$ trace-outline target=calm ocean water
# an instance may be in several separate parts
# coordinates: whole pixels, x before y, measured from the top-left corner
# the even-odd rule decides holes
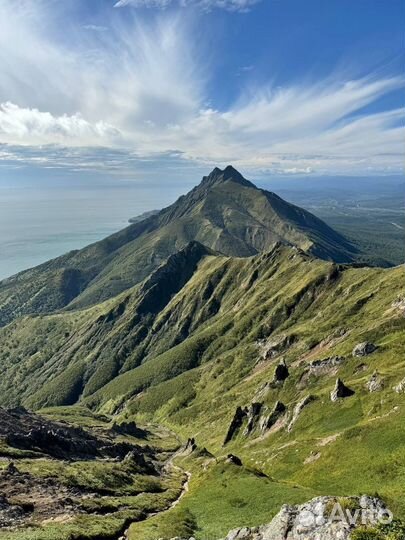
[[[83,247],[104,237],[128,225],[128,219],[145,211],[165,206],[177,197],[175,190],[132,185],[114,186],[76,187],[0,187],[0,280],[71,250]]]

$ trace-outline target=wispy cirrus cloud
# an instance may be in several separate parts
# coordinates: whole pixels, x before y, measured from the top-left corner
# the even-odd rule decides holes
[[[35,158],[42,156],[58,166],[69,166],[69,148],[75,148],[75,169],[95,167],[94,159],[89,158],[88,147],[101,147],[96,159],[109,163],[107,147],[119,155],[119,163],[125,174],[135,159],[153,159],[176,155],[176,159],[204,164],[225,164],[231,162],[251,171],[260,170],[289,174],[382,174],[400,172],[403,166],[404,111],[400,109],[374,112],[366,108],[404,86],[404,78],[397,76],[370,76],[347,80],[338,73],[320,80],[297,82],[281,87],[265,84],[241,92],[237,100],[224,110],[208,104],[211,98],[209,90],[211,67],[206,58],[210,56],[202,31],[181,10],[175,13],[167,12],[145,19],[131,11],[113,10],[107,30],[92,32],[56,9],[61,3],[25,0],[1,0],[0,5],[0,143],[12,145],[14,159],[20,144],[22,160],[30,154],[26,148],[36,146]],[[61,150],[51,155],[49,145],[59,145]],[[60,33],[61,20],[70,39]],[[7,161],[7,152],[3,149],[0,160]],[[115,159],[114,171],[120,172]],[[232,2],[218,2],[223,7]],[[241,6],[247,2],[235,2]]]
[[[176,5],[182,7],[193,6],[204,10],[219,9],[224,9],[228,11],[245,12],[249,10],[253,6],[262,0],[119,0],[114,7],[123,7],[127,6],[165,9],[172,5]]]

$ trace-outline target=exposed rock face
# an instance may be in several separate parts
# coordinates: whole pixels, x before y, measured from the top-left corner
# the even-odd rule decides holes
[[[236,410],[233,418],[229,427],[224,441],[224,445],[228,443],[232,439],[242,426],[244,421],[247,416],[247,409],[238,406]]]
[[[268,360],[273,358],[283,351],[287,350],[296,340],[296,335],[287,335],[279,337],[266,341],[260,342],[261,355],[264,360]]]
[[[128,435],[139,438],[143,438],[146,436],[146,432],[142,429],[138,427],[134,421],[125,422],[125,421],[119,424],[114,422],[113,427],[112,425],[112,430],[118,434],[124,435]]]
[[[377,345],[376,347],[373,343],[368,342],[364,342],[357,344],[354,348],[351,354],[355,357],[361,357],[366,356],[372,353],[377,350]]]
[[[196,450],[197,449],[197,445],[195,439],[196,438],[191,437],[193,438],[189,438],[184,446],[180,451],[183,454],[190,454]]]
[[[393,388],[396,393],[405,393],[405,377],[400,383]]]
[[[338,378],[336,382],[334,390],[331,393],[331,401],[336,402],[334,401],[352,396],[355,392],[346,386],[340,378]]]
[[[262,417],[260,421],[260,431],[263,433],[274,426],[279,419],[283,416],[286,411],[286,407],[281,401],[277,401],[274,406],[269,415]]]
[[[377,392],[383,390],[384,386],[384,380],[378,372],[379,371],[374,371],[374,372],[370,379],[367,381],[366,386],[368,390],[370,393],[375,392]]]
[[[44,417],[27,411],[23,408],[19,408],[7,410],[0,408],[0,437],[10,446],[20,449],[45,454],[54,458],[72,460],[107,458],[122,460],[129,452],[133,452],[135,462],[144,469],[150,469],[151,465],[146,462],[144,458],[145,450],[139,446],[124,442],[115,442],[112,438],[95,435],[87,430],[60,422],[51,421]]]
[[[24,510],[19,506],[10,504],[4,496],[0,494],[0,528],[10,526],[14,526],[20,521],[24,514]]]
[[[310,363],[310,371],[315,374],[320,374],[331,370],[343,364],[346,358],[342,356],[331,356],[333,357],[328,357],[324,359],[315,360]]]
[[[273,379],[273,383],[278,384],[278,383],[282,383],[285,379],[287,379],[289,375],[289,371],[287,366],[284,360],[283,360],[276,366]]]
[[[240,458],[239,457],[232,454],[228,454],[226,461],[229,463],[231,463],[238,466],[242,466],[242,462]]]
[[[250,405],[247,410],[247,419],[248,421],[246,429],[244,433],[246,436],[250,434],[254,429],[256,425],[262,409],[263,404],[255,402]]]
[[[392,307],[399,310],[404,316],[405,314],[405,297],[401,296],[400,296],[392,303]]]
[[[287,430],[289,432],[291,432],[294,425],[298,419],[303,409],[312,402],[316,399],[314,395],[308,395],[296,405],[293,411],[293,414],[291,420],[288,425]]]
[[[263,403],[255,402],[249,405],[249,407],[238,407],[235,412],[224,441],[224,446],[235,437],[240,431],[243,426],[246,425],[242,435],[249,436],[254,432],[258,435],[262,434],[274,426],[279,419],[284,415],[287,409],[283,403],[277,401],[270,413],[268,408],[263,406]]]
[[[364,496],[353,498],[348,498],[348,507],[355,509],[350,512],[350,516],[345,513],[345,509],[338,510],[336,505],[339,501],[332,497],[319,497],[299,506],[283,506],[279,513],[269,524],[252,528],[246,527],[230,531],[224,540],[349,540],[354,528],[361,526],[362,517],[366,516],[366,523],[370,525],[376,523],[378,519],[386,517],[386,509],[382,501],[376,498]],[[358,513],[354,524],[350,524],[350,518],[354,519],[356,509]]]

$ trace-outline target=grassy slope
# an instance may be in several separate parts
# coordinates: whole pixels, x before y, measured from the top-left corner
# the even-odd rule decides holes
[[[73,308],[89,306],[113,297],[143,280],[171,255],[192,241],[197,240],[212,249],[231,256],[247,256],[268,249],[277,239],[298,246],[323,258],[344,261],[352,260],[355,252],[348,242],[319,219],[304,210],[289,204],[273,194],[258,189],[240,176],[238,172],[231,168],[224,171],[216,170],[198,186],[167,208],[103,240],[78,251],[72,252],[27,271],[23,272],[0,283],[0,325],[4,325],[20,315],[35,313],[45,313],[69,306]]]
[[[179,496],[184,479],[181,471],[170,471],[161,477],[147,474],[125,461],[119,462],[113,460],[61,461],[40,455],[31,460],[29,452],[8,447],[3,443],[0,447],[0,454],[12,459],[21,473],[28,473],[33,477],[55,479],[64,487],[79,490],[76,495],[72,494],[73,504],[79,504],[84,512],[59,520],[48,519],[44,522],[34,509],[30,523],[15,529],[3,529],[0,533],[1,540],[113,540],[121,536],[127,523],[137,520],[144,520],[148,513],[164,511]],[[74,406],[43,409],[41,414],[52,419],[61,420],[75,425],[102,431],[110,429],[112,422],[108,417],[95,414],[83,407]],[[168,451],[172,452],[178,448],[178,441],[168,430],[149,424],[146,437],[141,439],[123,435],[116,439],[155,449],[157,462],[164,462]],[[79,496],[81,489],[100,494],[102,496],[83,498]],[[0,463],[0,471],[9,464],[3,459]],[[35,503],[44,504],[39,495]],[[18,503],[19,499],[14,496],[14,502]],[[26,495],[30,498],[32,494],[28,491]]]
[[[300,502],[315,494],[347,495],[380,492],[398,516],[405,517],[401,491],[405,477],[404,467],[405,445],[402,434],[405,396],[394,393],[392,387],[405,377],[404,343],[405,319],[393,302],[405,292],[403,267],[386,270],[366,268],[345,268],[311,258],[296,250],[279,246],[271,252],[251,258],[239,259],[209,256],[202,258],[193,274],[164,305],[155,310],[155,296],[148,296],[150,289],[144,286],[90,310],[24,319],[1,330],[0,337],[6,344],[8,375],[30,373],[30,380],[41,384],[43,368],[37,369],[27,351],[39,329],[47,332],[47,345],[39,340],[34,357],[41,359],[48,346],[47,377],[52,369],[69,375],[79,359],[91,368],[119,360],[119,375],[93,392],[85,387],[91,380],[85,378],[83,404],[110,414],[126,404],[120,415],[165,424],[184,437],[196,436],[198,442],[219,458],[219,462],[192,459],[183,464],[193,472],[190,490],[176,509],[145,524],[134,526],[137,538],[182,526],[201,537],[207,534],[221,536],[232,526],[265,522],[277,511],[281,502]],[[261,437],[257,432],[248,438],[239,436],[224,448],[222,444],[236,405],[247,405],[259,399],[255,395],[262,385],[272,379],[275,365],[282,356],[290,367],[290,376],[282,387],[272,389],[262,400],[270,409],[278,398],[290,411],[308,393],[317,397],[302,413],[290,434],[284,428]],[[345,355],[346,361],[337,372],[302,378],[309,361],[336,355]],[[355,396],[333,404],[328,397],[338,374],[356,392]],[[260,342],[291,336],[275,358],[265,361],[260,356]],[[369,339],[380,348],[366,359],[353,359],[351,353],[354,344]],[[364,385],[376,368],[384,378],[386,384],[381,392],[369,393]],[[56,384],[43,385],[37,404],[53,403]],[[229,452],[240,455],[247,469],[224,464],[221,458]],[[74,336],[77,349],[71,357],[65,351],[61,330]],[[125,343],[133,346],[122,358],[118,353]],[[149,298],[149,310],[139,317],[140,306],[145,306],[145,298]],[[93,347],[95,343],[107,353],[96,357]],[[271,479],[258,476],[252,469],[259,469]],[[146,326],[150,329],[139,338],[139,328]],[[23,388],[22,396],[31,394],[30,388]],[[366,364],[363,370],[357,370],[361,362]],[[125,341],[136,335],[138,341]],[[216,512],[211,513],[214,499]]]

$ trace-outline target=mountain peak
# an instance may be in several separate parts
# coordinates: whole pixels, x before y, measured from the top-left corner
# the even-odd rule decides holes
[[[253,183],[245,179],[240,172],[235,169],[232,165],[229,165],[223,169],[215,167],[208,176],[204,176],[201,184],[205,186],[210,186],[228,181],[231,181],[247,187],[256,187]]]

